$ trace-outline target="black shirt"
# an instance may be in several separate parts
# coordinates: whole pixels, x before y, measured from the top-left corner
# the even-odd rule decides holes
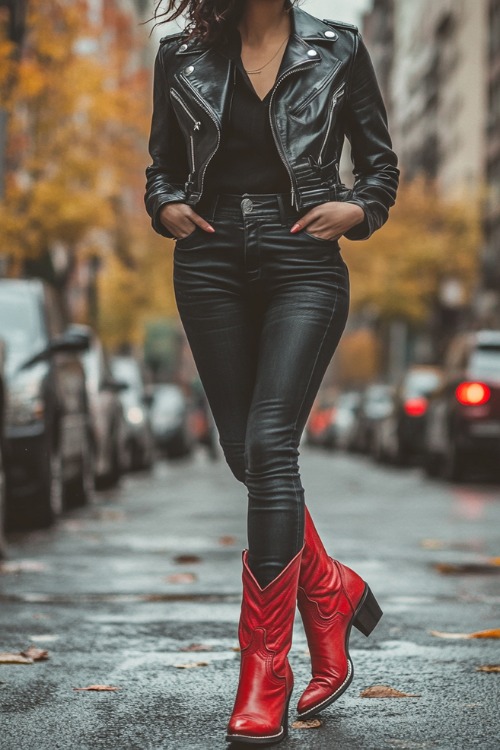
[[[228,51],[233,61],[233,77],[232,86],[222,120],[221,139],[218,150],[208,165],[204,178],[203,192],[210,195],[217,192],[241,194],[245,192],[254,193],[289,192],[291,188],[290,178],[287,170],[277,149],[271,129],[269,114],[269,104],[272,88],[262,101],[253,87],[249,76],[244,69],[241,57],[241,35],[236,27],[230,34]],[[282,65],[277,75],[281,73]]]

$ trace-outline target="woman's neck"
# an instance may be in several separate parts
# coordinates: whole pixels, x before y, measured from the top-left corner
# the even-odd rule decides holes
[[[284,10],[285,0],[246,0],[244,9],[238,27],[243,42],[248,47],[257,47],[277,38],[282,38],[290,28],[290,21],[289,14]]]

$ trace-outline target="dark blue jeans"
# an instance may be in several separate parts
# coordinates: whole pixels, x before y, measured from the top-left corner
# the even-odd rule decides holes
[[[291,207],[288,194],[245,194],[240,195],[220,194],[205,198],[193,208],[216,228],[214,234],[197,227],[187,237],[177,240],[174,252],[173,282],[178,311],[218,429],[224,456],[235,477],[246,485],[248,492],[248,564],[262,587],[272,580],[302,547],[304,536],[304,492],[298,467],[299,441],[321,382],[345,327],[349,306],[349,275],[337,241],[321,239],[304,230],[292,235],[289,230],[297,218],[305,213]]]

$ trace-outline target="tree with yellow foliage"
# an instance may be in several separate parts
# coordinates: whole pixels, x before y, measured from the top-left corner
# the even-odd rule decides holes
[[[466,200],[443,200],[433,182],[420,176],[413,181],[401,183],[395,205],[391,210],[389,221],[363,244],[341,240],[342,249],[350,270],[352,285],[352,308],[358,310],[368,307],[384,320],[398,319],[417,324],[425,323],[444,279],[452,277],[460,282],[464,290],[466,300],[470,300],[477,278],[481,235],[480,206],[477,197]]]

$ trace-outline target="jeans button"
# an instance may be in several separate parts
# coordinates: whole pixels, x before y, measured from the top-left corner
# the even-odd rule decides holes
[[[244,198],[241,202],[241,206],[244,213],[246,213],[251,212],[253,208],[253,204],[252,200],[248,198]]]

